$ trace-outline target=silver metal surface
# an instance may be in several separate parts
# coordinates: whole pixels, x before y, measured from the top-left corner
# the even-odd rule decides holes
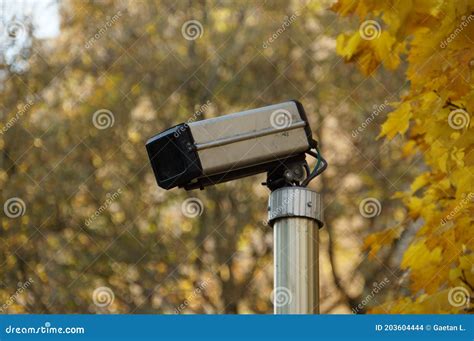
[[[271,226],[276,219],[283,217],[305,217],[317,220],[320,227],[323,225],[323,213],[322,202],[320,194],[318,193],[303,187],[283,187],[272,192],[269,199],[268,214],[268,221]]]
[[[319,314],[319,225],[322,215],[319,194],[302,187],[286,187],[271,193],[270,199],[269,216],[273,218],[274,242],[274,283],[273,298],[275,314]]]
[[[189,123],[190,128],[203,170],[204,174],[209,175],[216,174],[221,172],[275,160],[287,156],[296,154],[308,150],[309,143],[305,130],[306,123],[301,116],[295,103],[291,101],[279,104],[218,117]]]
[[[225,137],[214,141],[198,144],[195,146],[197,151],[203,150],[208,148],[222,146],[244,140],[261,137],[277,133],[274,127],[268,128],[257,131],[247,132],[249,133],[243,133],[239,135],[234,135],[229,137]],[[295,123],[291,123],[288,127],[285,128],[285,132],[291,130],[304,127],[306,124],[303,120]]]

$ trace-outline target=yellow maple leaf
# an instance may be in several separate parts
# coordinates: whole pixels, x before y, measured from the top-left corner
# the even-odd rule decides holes
[[[414,193],[427,184],[428,184],[429,181],[431,176],[431,173],[427,172],[420,175],[415,179],[411,185],[411,189],[412,193]]]
[[[382,130],[378,138],[385,136],[389,139],[392,139],[395,135],[399,134],[403,135],[408,129],[409,125],[409,121],[412,116],[411,106],[409,102],[404,102],[394,111],[388,115],[387,121],[382,125]]]
[[[402,231],[402,229],[399,225],[398,227],[390,228],[383,231],[371,234],[365,239],[363,249],[369,249],[369,257],[374,258],[378,252],[383,246],[391,244],[395,239],[399,238]]]

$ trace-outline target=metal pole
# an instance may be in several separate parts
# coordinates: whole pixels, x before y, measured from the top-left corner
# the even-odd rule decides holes
[[[272,192],[269,199],[269,222],[274,231],[274,280],[273,301],[275,314],[319,314],[319,255],[318,231],[322,224],[322,207],[320,194],[303,187],[283,187]]]

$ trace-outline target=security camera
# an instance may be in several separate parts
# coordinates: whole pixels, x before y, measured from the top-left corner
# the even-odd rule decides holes
[[[318,158],[318,169],[321,160],[318,154],[311,152],[317,145],[313,139],[309,123],[302,104],[297,101],[290,101],[282,103],[189,123],[178,124],[147,140],[146,147],[158,185],[166,190],[179,186],[187,190],[200,188],[260,173],[267,172],[267,185],[271,190],[287,185],[298,185],[307,183],[321,168],[310,174],[305,158],[306,152]]]

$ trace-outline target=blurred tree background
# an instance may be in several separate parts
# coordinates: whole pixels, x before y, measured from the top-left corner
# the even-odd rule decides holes
[[[264,175],[187,193],[177,190],[167,192],[157,187],[144,147],[147,138],[176,123],[216,116],[293,99],[303,102],[314,133],[330,166],[312,187],[324,194],[325,228],[321,230],[321,313],[363,313],[400,293],[410,295],[408,270],[400,267],[402,256],[422,222],[410,220],[402,233],[375,253],[367,247],[366,239],[405,218],[407,212],[402,203],[391,199],[395,192],[407,190],[415,176],[427,168],[421,156],[405,159],[406,149],[400,136],[390,140],[376,139],[392,102],[408,91],[403,61],[396,73],[379,69],[366,77],[336,54],[336,36],[358,23],[342,19],[328,9],[332,2],[306,1],[103,1],[46,1],[50,7],[23,16],[20,2],[16,18],[3,12],[0,63],[0,183],[3,212],[0,227],[0,310],[8,313],[272,313],[271,297],[273,276],[272,230],[265,225],[268,190],[261,185]],[[47,39],[38,37],[34,17],[58,10],[61,28],[56,36]],[[196,217],[183,213],[183,205],[191,197],[203,203]],[[365,203],[373,204],[366,213]]]

